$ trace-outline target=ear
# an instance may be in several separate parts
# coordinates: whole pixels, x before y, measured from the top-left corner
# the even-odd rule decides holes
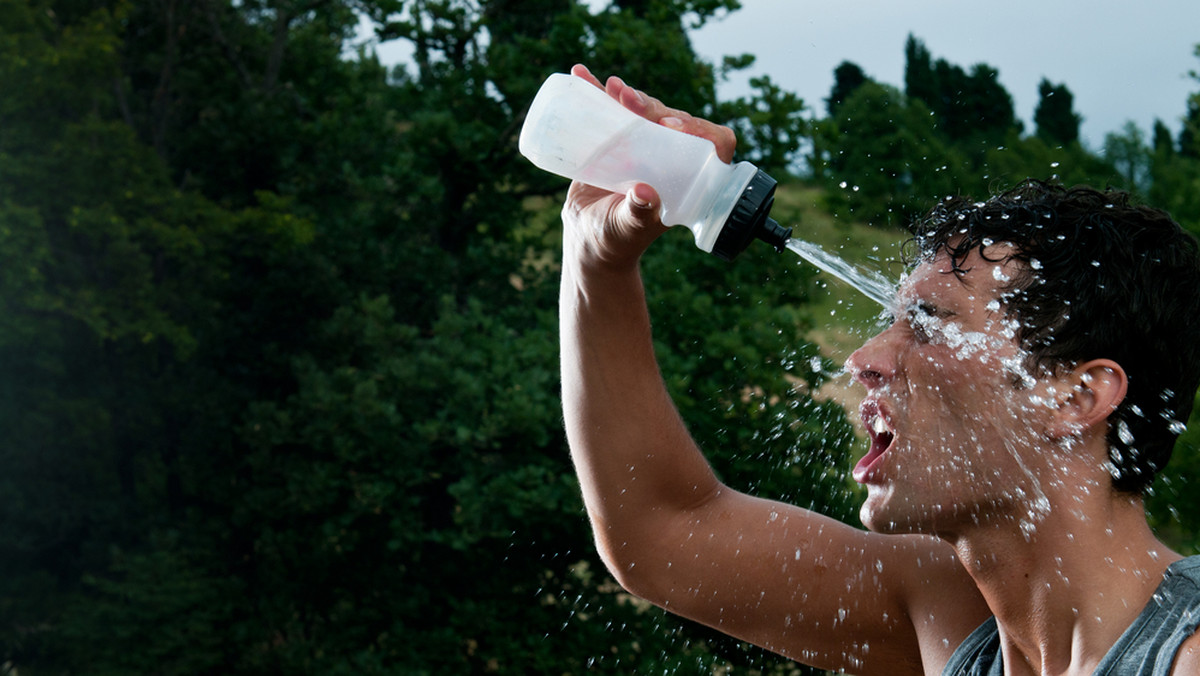
[[[1110,359],[1097,359],[1081,363],[1061,376],[1054,421],[1049,432],[1056,438],[1079,435],[1091,428],[1099,426],[1106,434],[1108,418],[1125,397],[1128,385],[1126,373],[1120,365]]]

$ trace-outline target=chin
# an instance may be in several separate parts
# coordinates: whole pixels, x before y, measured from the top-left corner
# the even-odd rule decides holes
[[[938,535],[948,524],[955,522],[944,504],[929,504],[915,505],[903,500],[888,492],[877,492],[872,488],[860,509],[860,520],[869,531],[881,534],[913,534]],[[906,504],[897,504],[898,500]]]
[[[894,496],[882,494],[873,487],[868,490],[868,496],[860,508],[859,516],[862,523],[869,531],[884,534],[895,534],[912,533],[909,515],[889,504]]]

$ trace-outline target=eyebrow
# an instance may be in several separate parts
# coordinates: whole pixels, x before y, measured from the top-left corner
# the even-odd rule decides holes
[[[949,308],[937,304],[925,298],[918,298],[906,306],[907,312],[919,311],[927,315],[939,318],[945,318],[954,316],[958,313]]]
[[[935,303],[926,298],[917,298],[901,305],[897,304],[895,307],[884,312],[881,317],[889,324],[894,323],[899,315],[909,317],[919,313],[940,319],[956,316],[958,312]]]

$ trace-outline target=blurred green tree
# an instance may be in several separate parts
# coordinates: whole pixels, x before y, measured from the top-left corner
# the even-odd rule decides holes
[[[830,207],[836,210],[846,209],[858,217],[880,225],[901,226],[936,200],[959,189],[954,180],[964,161],[961,155],[937,133],[929,110],[921,100],[906,96],[893,87],[867,81],[863,84],[838,107],[838,115],[820,126],[815,144],[826,155],[815,162],[822,165]]]
[[[713,119],[731,127],[738,134],[738,155],[779,180],[785,179],[800,172],[800,155],[804,141],[810,134],[808,120],[802,115],[808,108],[800,97],[783,89],[767,75],[750,78],[751,96],[718,103],[714,108]]]
[[[1065,84],[1052,85],[1047,79],[1043,78],[1038,87],[1039,100],[1034,112],[1035,134],[1049,144],[1068,145],[1078,142],[1081,116],[1074,111],[1073,95]]]
[[[1148,191],[1150,179],[1150,168],[1152,152],[1146,142],[1144,132],[1132,121],[1128,121],[1119,132],[1110,132],[1106,134],[1103,146],[1103,157],[1111,163],[1121,179],[1121,186],[1127,190],[1144,195]]]
[[[694,57],[684,29],[737,7],[735,1],[623,3],[595,12],[578,3],[327,1],[272,0],[135,3],[112,0],[0,0],[0,364],[0,450],[7,471],[0,481],[0,663],[30,673],[378,673],[656,671],[747,665],[766,671],[792,670],[794,665],[646,607],[617,589],[596,560],[560,431],[555,330],[557,205],[566,182],[534,171],[514,150],[524,107],[546,74],[580,61],[615,71],[673,104],[712,114],[714,69]],[[851,435],[843,411],[810,398],[828,368],[803,339],[808,279],[780,258],[717,266],[676,235],[647,266],[659,315],[692,305],[693,312],[668,317],[659,342],[683,410],[726,474],[747,473],[741,482],[846,516],[843,475]],[[389,72],[361,40],[364,19],[379,38],[406,42],[414,58]],[[797,112],[800,102],[769,86],[762,92]]]
[[[1186,104],[1186,111],[1178,142],[1178,151],[1182,156],[1194,159],[1200,159],[1200,92],[1196,92],[1188,97]],[[1200,81],[1200,72],[1193,70],[1190,74],[1193,80]],[[1200,59],[1200,43],[1195,46],[1195,55]]]
[[[869,80],[859,65],[844,60],[834,71],[834,82],[829,96],[826,100],[826,108],[830,117],[835,117],[840,107],[850,95],[854,93],[857,89]]]
[[[1004,138],[1012,131],[1021,132],[1021,123],[1015,116],[1011,96],[999,82],[997,70],[983,63],[974,65],[969,73],[943,59],[934,60],[922,41],[910,34],[905,45],[905,94],[925,103],[936,118],[938,130],[954,142],[970,141],[987,145]]]

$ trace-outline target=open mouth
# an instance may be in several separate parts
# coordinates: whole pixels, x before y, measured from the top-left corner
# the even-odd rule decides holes
[[[870,447],[867,453],[856,465],[853,470],[853,476],[856,481],[863,483],[871,469],[887,451],[893,443],[895,436],[885,413],[876,402],[864,402],[861,408],[862,419],[870,439]]]

